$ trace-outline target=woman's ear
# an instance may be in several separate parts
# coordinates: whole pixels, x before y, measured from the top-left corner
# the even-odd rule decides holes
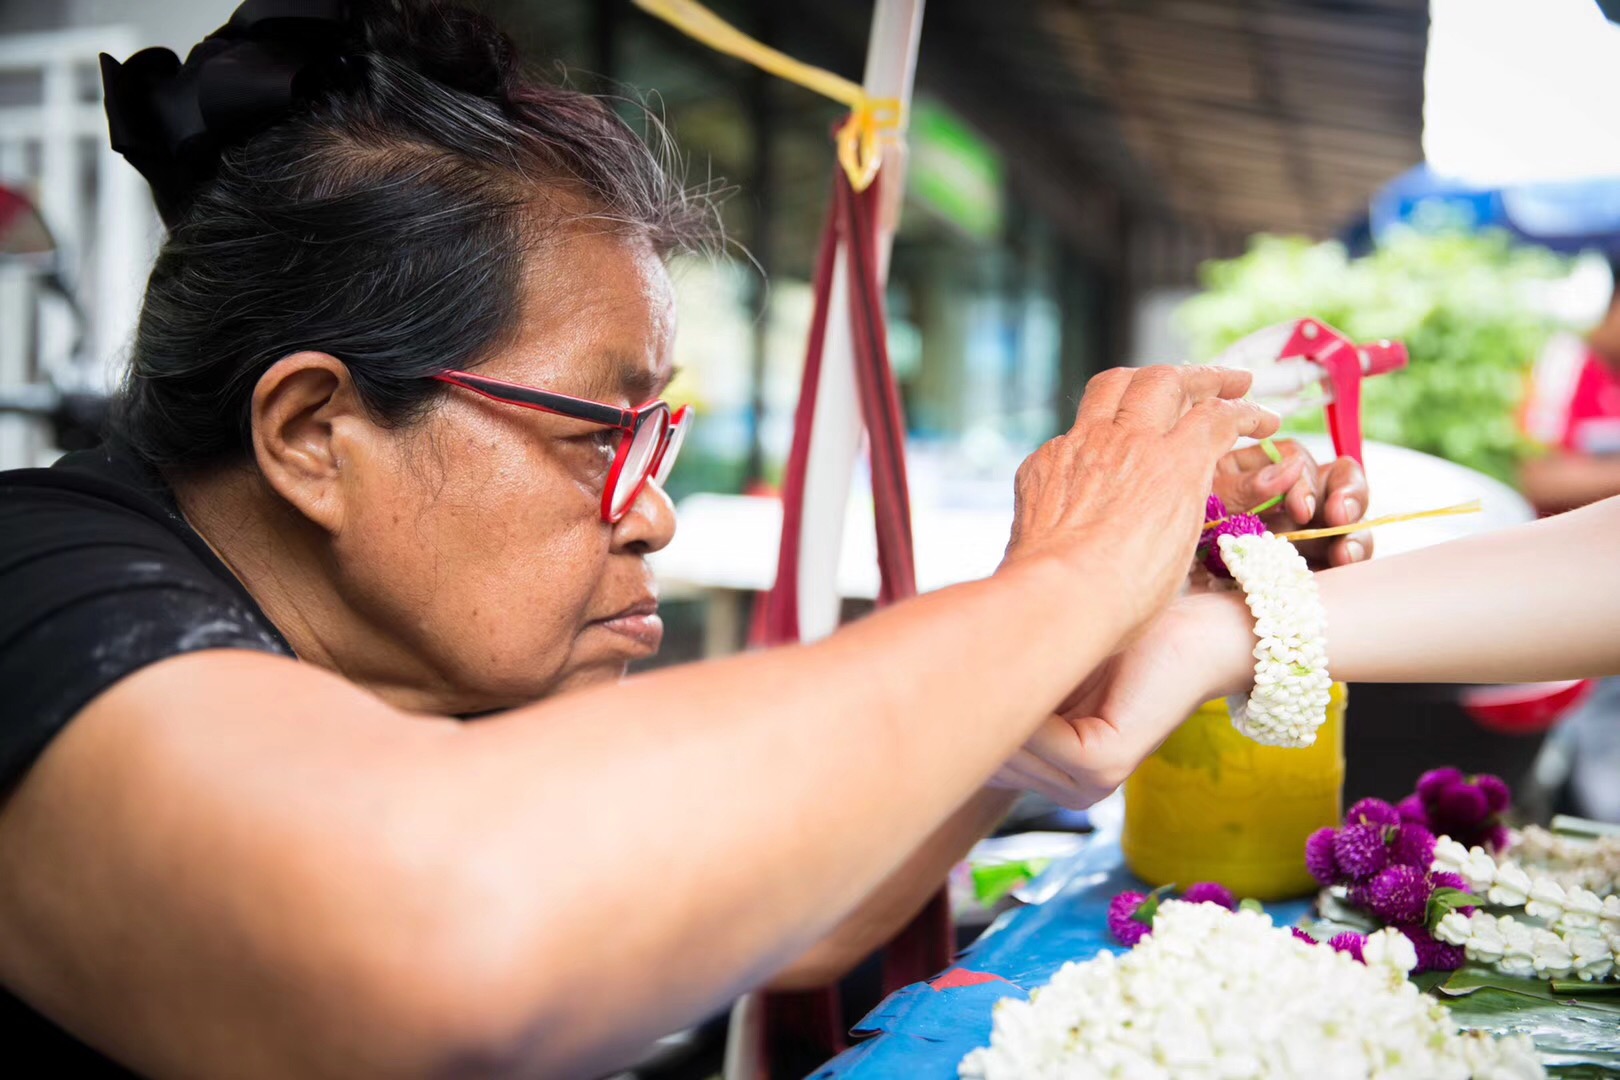
[[[318,352],[300,352],[281,358],[260,377],[251,400],[252,437],[255,457],[263,478],[281,498],[323,531],[334,533],[341,529],[345,512],[343,473],[367,459],[381,433],[366,412],[346,365],[331,355]]]

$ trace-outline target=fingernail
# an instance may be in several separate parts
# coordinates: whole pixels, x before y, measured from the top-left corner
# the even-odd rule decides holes
[[[1346,542],[1346,552],[1350,561],[1355,562],[1364,560],[1366,556],[1365,548],[1361,542],[1356,540],[1350,540]]]
[[[1280,475],[1283,469],[1283,466],[1273,464],[1269,465],[1258,473],[1256,478],[1259,483],[1264,484],[1269,484],[1275,481]]]
[[[1360,519],[1362,511],[1361,505],[1357,499],[1347,497],[1344,501],[1343,505],[1349,521],[1356,521]]]
[[[1305,498],[1305,521],[1314,520],[1317,503],[1315,496],[1307,494]]]

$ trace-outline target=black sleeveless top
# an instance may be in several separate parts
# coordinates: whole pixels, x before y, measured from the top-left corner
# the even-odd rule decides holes
[[[88,703],[123,677],[167,657],[206,649],[238,648],[292,657],[292,649],[247,592],[184,519],[165,483],[126,449],[108,445],[67,455],[52,468],[0,471],[0,619],[0,795],[12,789],[54,737]],[[0,1042],[13,1062],[28,1062],[34,1075],[83,1077],[130,1076],[129,1071],[79,1041],[0,986]]]

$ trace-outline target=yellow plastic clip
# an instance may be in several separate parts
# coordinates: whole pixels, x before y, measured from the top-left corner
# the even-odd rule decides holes
[[[859,84],[828,71],[801,62],[742,33],[695,0],[634,0],[636,6],[711,48],[744,61],[768,73],[811,90],[849,107],[852,115],[838,128],[836,143],[838,160],[856,191],[864,191],[871,184],[881,165],[884,140],[900,128],[903,113],[898,99],[871,99]]]

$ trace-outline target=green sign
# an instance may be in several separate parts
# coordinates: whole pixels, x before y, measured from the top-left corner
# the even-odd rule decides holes
[[[913,101],[908,137],[907,185],[911,196],[937,214],[973,237],[988,239],[998,236],[1003,220],[1003,167],[999,156],[992,147],[941,106],[925,100]]]

